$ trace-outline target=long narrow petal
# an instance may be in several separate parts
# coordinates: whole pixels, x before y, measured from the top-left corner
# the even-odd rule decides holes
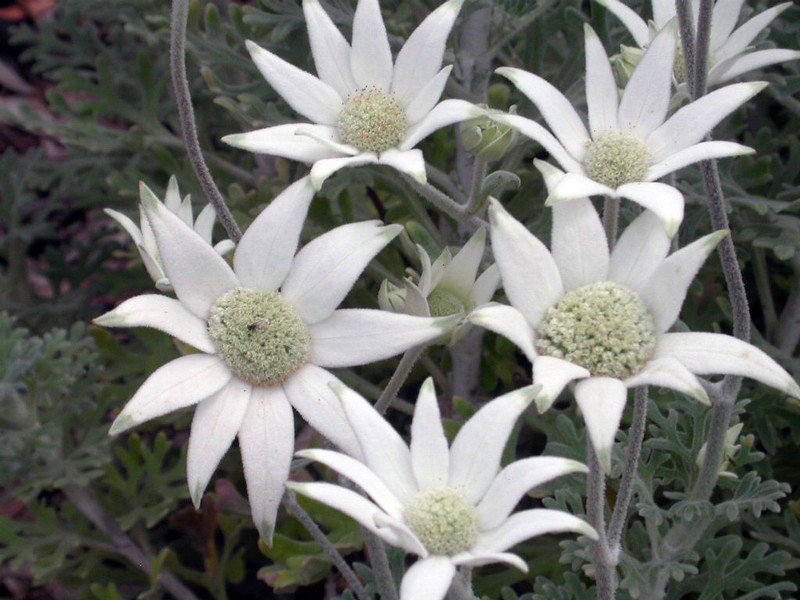
[[[494,71],[508,79],[537,106],[543,117],[554,134],[575,160],[582,161],[585,154],[587,144],[591,139],[581,118],[564,95],[550,83],[538,76],[519,69],[507,67],[502,67]]]
[[[113,310],[95,319],[94,323],[107,327],[137,327],[141,326],[154,328],[173,336],[207,354],[216,354],[216,349],[208,334],[205,322],[185,308],[179,301],[165,296],[149,294],[134,297],[125,301]]]
[[[577,517],[562,511],[547,509],[529,509],[512,514],[500,527],[480,534],[479,539],[471,551],[477,554],[492,552],[500,552],[512,547],[520,542],[539,535],[567,532],[573,532],[587,536],[593,539],[597,538],[596,532],[588,523]]]
[[[288,478],[294,446],[294,430],[293,413],[282,387],[254,387],[239,432],[239,443],[252,516],[259,533],[267,544],[271,545],[277,513],[284,491],[284,485]]]
[[[360,166],[367,164],[373,164],[378,162],[378,156],[374,153],[363,152],[353,156],[327,158],[316,161],[311,168],[310,177],[312,184],[317,191],[321,189],[322,185],[328,177],[342,168]]]
[[[473,306],[480,306],[490,302],[501,281],[499,269],[496,264],[492,264],[478,277],[470,294],[469,298]]]
[[[715,49],[720,48],[734,30],[737,21],[739,17],[744,0],[717,0],[712,13],[711,30],[709,44],[710,48]]]
[[[454,564],[458,566],[464,566],[477,567],[495,563],[504,563],[514,567],[524,572],[528,572],[527,564],[518,556],[514,554],[505,552],[482,552],[476,555],[469,551],[463,552],[451,557]]]
[[[432,378],[428,377],[422,385],[415,407],[411,430],[410,452],[413,471],[418,485],[421,490],[446,486],[448,482],[449,462],[449,451],[448,442],[443,429],[438,403]]]
[[[712,233],[673,253],[659,266],[640,292],[643,299],[650,309],[655,321],[657,333],[662,333],[672,326],[679,314],[689,286],[702,265],[717,245],[729,232],[725,230]]]
[[[549,190],[549,194],[545,202],[545,206],[553,206],[561,202],[585,198],[590,196],[601,195],[613,198],[618,195],[615,190],[599,182],[593,180],[581,173],[567,173]],[[534,163],[541,172],[541,161]]]
[[[591,201],[585,198],[561,202],[553,206],[553,221],[551,241],[551,253],[558,267],[565,290],[568,291],[606,278],[609,264],[609,251],[602,223]]]
[[[322,8],[318,0],[303,0],[303,10],[308,30],[311,49],[314,61],[319,78],[337,91],[341,98],[345,98],[357,88],[350,69],[350,47],[346,40],[327,14]]]
[[[187,477],[190,494],[195,507],[199,508],[205,490],[217,466],[237,435],[247,409],[252,389],[246,383],[234,378],[217,393],[198,404],[193,417],[187,455]]]
[[[483,258],[486,235],[486,230],[482,227],[463,246],[444,269],[441,277],[436,285],[464,297],[468,296],[475,281],[480,264]]]
[[[684,197],[676,188],[666,184],[657,182],[634,182],[620,186],[617,190],[618,195],[629,199],[652,211],[660,218],[668,236],[672,238],[675,234],[682,221],[684,212]]]
[[[638,292],[642,291],[646,283],[668,254],[670,246],[670,240],[660,219],[654,212],[647,210],[640,215],[623,231],[618,240],[611,255],[608,279]]]
[[[499,397],[485,405],[479,410],[462,426],[452,444],[450,454],[449,485],[453,487],[460,487],[468,501],[476,503],[482,498],[499,470],[502,452],[517,420],[533,399],[537,391],[536,386],[527,386]]]
[[[407,129],[404,139],[399,146],[399,150],[408,150],[412,148],[423,139],[438,129],[454,123],[484,115],[484,110],[466,101],[458,99],[448,99],[439,103],[419,121]]]
[[[140,229],[127,215],[115,210],[106,208],[104,211],[107,215],[113,218],[128,234],[132,239],[135,245],[139,246],[143,244],[143,237]]]
[[[570,172],[582,173],[583,169],[581,163],[573,157],[567,149],[546,129],[537,122],[518,115],[504,114],[500,115],[494,114],[490,117],[496,121],[514,128],[525,136],[537,142],[560,164],[562,168]]]
[[[450,65],[443,68],[432,78],[414,95],[410,97],[405,108],[406,117],[409,125],[415,125],[427,115],[435,106],[440,98],[453,67]]]
[[[189,310],[202,319],[206,319],[211,307],[221,295],[239,285],[238,279],[223,258],[191,228],[147,190],[143,188],[141,196],[144,209],[148,220],[154,231],[165,272],[179,299]]]
[[[617,128],[618,93],[617,86],[608,57],[601,42],[591,26],[584,24],[585,40],[586,68],[586,95],[590,130],[593,138],[606,131]]]
[[[764,11],[754,16],[734,31],[720,47],[716,48],[716,53],[717,59],[721,61],[745,51],[750,44],[755,38],[768,24],[785,10],[792,6],[793,2],[785,2]]]
[[[610,377],[592,377],[579,381],[575,388],[575,398],[583,414],[588,434],[597,455],[600,464],[606,473],[610,473],[611,463],[611,452],[627,399],[627,390],[622,382],[618,379]]]
[[[381,153],[377,162],[394,168],[401,172],[408,174],[420,183],[425,183],[427,179],[425,167],[425,160],[422,151],[418,149],[404,150],[390,149]]]
[[[335,89],[323,81],[285,61],[251,41],[247,40],[246,46],[256,66],[269,83],[296,112],[316,123],[333,126],[337,125],[340,112],[343,106],[342,99]]]
[[[400,51],[395,62],[392,86],[392,91],[402,106],[408,105],[429,82],[436,77],[442,62],[446,41],[464,0],[449,0],[430,13],[409,37]]]
[[[568,383],[575,380],[590,377],[590,372],[585,368],[560,358],[548,356],[539,356],[533,362],[533,382],[542,387],[535,401],[537,409],[540,415],[549,409]]]
[[[511,340],[526,356],[530,361],[534,361],[537,355],[534,344],[533,331],[523,314],[517,308],[497,303],[492,303],[474,310],[467,317],[470,322],[474,324],[499,334]]]
[[[681,392],[705,404],[710,404],[707,394],[695,375],[688,370],[681,362],[671,356],[664,356],[654,360],[650,360],[640,372],[624,381],[625,387],[632,388],[647,385],[663,387]]]
[[[353,22],[352,50],[350,56],[351,71],[357,87],[374,86],[388,92],[391,85],[393,68],[391,50],[388,39],[378,0],[359,0],[356,9]]]
[[[556,303],[564,293],[564,289],[558,267],[548,249],[518,221],[511,216],[496,200],[490,199],[491,240],[497,263],[501,273],[505,292],[514,307],[520,310],[532,327],[538,326],[547,309]]]
[[[478,529],[482,531],[493,529],[501,525],[505,521],[521,498],[531,489],[563,475],[578,472],[588,473],[587,467],[581,463],[567,458],[544,456],[537,456],[512,462],[497,475],[476,508],[478,515]]]
[[[800,399],[800,388],[788,373],[764,352],[752,345],[727,335],[708,333],[666,333],[660,337],[653,359],[665,356],[673,356],[686,366],[690,371],[698,375],[713,374],[728,374],[749,377],[779,390],[792,397]]]
[[[290,269],[302,229],[314,191],[307,177],[303,177],[278,195],[258,216],[246,231],[239,244],[234,259],[234,270],[244,286],[263,290],[274,291],[280,287]]]
[[[313,324],[309,328],[312,340],[311,355],[311,362],[324,367],[335,368],[363,365],[397,355],[413,347],[430,341],[453,329],[459,321],[459,316],[436,318],[422,317],[371,309],[341,309],[333,312],[327,319]]]
[[[678,110],[668,120],[649,135],[646,141],[652,153],[654,162],[658,162],[673,154],[698,142],[724,118],[762,90],[767,84],[763,82],[749,82],[729,85],[712,92]]]
[[[650,40],[649,31],[647,24],[636,12],[619,0],[596,0],[597,3],[605,7],[619,19],[632,35],[636,43],[640,47],[646,47]]]
[[[109,433],[115,435],[146,421],[194,404],[213,395],[228,383],[232,376],[226,365],[215,356],[203,354],[193,354],[178,358],[161,367],[148,377],[117,417],[111,427]]]
[[[253,152],[279,156],[308,163],[342,156],[342,154],[311,136],[297,134],[298,129],[308,131],[316,127],[319,136],[331,135],[331,127],[321,125],[317,126],[305,123],[295,123],[264,128],[244,133],[224,136],[221,141],[237,148]]]
[[[370,469],[379,474],[386,486],[404,506],[419,489],[414,476],[409,448],[397,432],[367,401],[354,391],[339,383],[331,386],[339,397],[350,424],[360,444],[365,462]]]
[[[216,212],[212,204],[207,204],[201,211],[198,216],[193,225],[194,230],[208,243],[212,245],[212,236],[216,218]],[[215,247],[215,251],[219,252]]]
[[[747,72],[774,64],[800,59],[800,51],[785,49],[768,49],[737,56],[718,64],[711,68],[708,75],[709,85],[716,84],[734,79]]]
[[[343,451],[359,460],[363,459],[359,444],[343,410],[339,399],[330,387],[330,383],[340,383],[338,379],[328,371],[312,364],[304,366],[283,383],[284,390],[291,404],[309,425]]]
[[[436,556],[428,557],[417,561],[406,571],[401,582],[400,595],[400,600],[443,600],[456,573],[456,568],[449,556]]]
[[[401,225],[381,226],[379,221],[367,221],[340,226],[312,240],[297,253],[281,289],[283,296],[291,303],[306,323],[312,324],[327,318],[342,301],[366,266],[380,250],[384,248],[402,229]]]
[[[658,31],[665,26],[668,21],[676,16],[675,2],[671,0],[651,0],[653,12],[653,20]],[[697,2],[690,2],[693,9],[700,4]],[[693,23],[697,23],[696,14],[693,10]]]
[[[751,154],[755,152],[752,148],[737,143],[722,141],[709,141],[692,145],[679,151],[652,165],[648,170],[645,177],[646,181],[655,181],[668,174],[678,170],[688,165],[704,160]]]

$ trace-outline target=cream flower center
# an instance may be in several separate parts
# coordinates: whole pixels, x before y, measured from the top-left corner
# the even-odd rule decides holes
[[[587,176],[613,189],[627,183],[642,181],[652,163],[652,156],[646,143],[634,134],[620,130],[612,129],[600,135],[589,143],[584,160],[584,166]]]
[[[456,314],[463,314],[467,313],[465,304],[458,296],[446,290],[440,289],[434,289],[427,298],[430,313],[432,317],[439,317],[448,316]]]
[[[403,138],[408,125],[405,113],[396,100],[390,95],[378,88],[370,86],[363,88],[356,94],[350,97],[339,115],[338,132],[342,142],[353,146],[363,152],[379,153],[399,145]]]
[[[451,556],[467,550],[476,542],[478,531],[477,524],[478,518],[474,507],[457,488],[445,487],[419,492],[405,507],[404,520],[430,554]]]
[[[548,310],[537,332],[537,348],[542,354],[563,359],[586,368],[594,376],[607,376],[624,379],[638,373],[655,349],[657,338],[654,320],[641,297],[636,293],[625,287],[609,281],[603,281],[584,286],[566,293],[559,302]]]
[[[208,324],[208,331],[217,348],[219,356],[238,378],[254,386],[270,386],[280,384],[309,361],[311,339],[307,326],[290,303],[277,292],[240,288],[235,288],[222,295],[211,308]]]

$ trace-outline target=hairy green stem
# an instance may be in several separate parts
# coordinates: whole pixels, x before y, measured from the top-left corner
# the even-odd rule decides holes
[[[694,90],[695,70],[695,34],[690,0],[676,0],[676,13],[678,18],[679,32],[684,61],[687,85],[690,93]]]
[[[617,238],[619,215],[619,206],[620,202],[618,198],[606,198],[604,202],[603,213],[603,224],[607,239],[609,250],[613,250]]]
[[[460,567],[457,571],[453,579],[447,595],[448,600],[477,600],[472,588],[472,568],[468,567]]]
[[[598,534],[598,539],[592,543],[594,562],[595,578],[597,585],[597,600],[614,600],[617,587],[616,565],[617,561],[609,546],[605,526],[605,497],[606,483],[604,474],[591,441],[587,434],[587,461],[589,469],[587,488],[586,510],[589,523],[594,527]]]
[[[402,356],[390,380],[382,393],[376,402],[375,408],[380,414],[384,414],[396,397],[402,385],[408,376],[414,365],[424,350],[425,345],[420,345],[409,349]]]
[[[708,67],[708,62],[710,42],[710,35],[714,0],[700,0],[694,52],[693,78],[692,97],[696,99],[706,94]]]
[[[465,209],[468,215],[475,214],[478,210],[481,203],[481,195],[482,185],[487,172],[488,163],[483,157],[477,156],[473,165],[471,186],[468,200]]]
[[[398,600],[398,594],[384,544],[382,540],[376,535],[366,530],[365,535],[365,540],[366,548],[379,596],[381,600]]]
[[[468,223],[476,229],[482,226],[488,228],[487,222],[483,219],[468,213],[465,205],[459,204],[447,195],[429,184],[420,182],[406,174],[402,174],[404,178],[411,188],[427,200],[437,209],[456,220]]]

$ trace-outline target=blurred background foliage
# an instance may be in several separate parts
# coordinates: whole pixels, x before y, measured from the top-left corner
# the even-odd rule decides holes
[[[182,411],[114,439],[107,436],[110,421],[148,374],[182,350],[171,340],[152,330],[106,331],[90,324],[91,319],[131,296],[154,288],[129,240],[102,211],[112,207],[136,218],[139,180],[162,194],[172,173],[200,209],[204,197],[185,154],[168,72],[169,2],[150,0],[6,0],[0,4],[0,30],[7,42],[0,50],[0,509],[0,598],[118,599],[335,598],[345,586],[318,547],[289,514],[282,514],[272,549],[261,545],[250,520],[240,463],[235,448],[223,460],[199,512],[191,506],[184,478],[189,416]],[[746,381],[736,417],[744,424],[712,505],[694,506],[682,496],[695,477],[709,411],[669,393],[651,393],[649,427],[622,569],[622,598],[636,598],[664,573],[673,580],[667,598],[789,598],[800,583],[800,502],[789,491],[800,487],[800,405]],[[720,164],[736,244],[751,301],[755,342],[800,379],[800,294],[800,66],[795,61],[760,74],[774,85],[718,127],[714,136],[749,144],[758,154]],[[305,166],[282,159],[240,152],[218,142],[223,135],[290,121],[293,113],[259,75],[243,47],[249,38],[302,68],[313,71],[299,0],[200,0],[192,3],[188,37],[188,69],[201,142],[215,178],[243,228],[284,187],[307,171]],[[589,21],[612,51],[629,40],[621,26],[598,5],[577,0],[467,0],[444,59],[456,68],[445,93],[536,116],[529,102],[489,73],[497,65],[517,65],[546,77],[579,107],[584,103],[582,28]],[[399,284],[406,268],[419,269],[413,243],[421,243],[434,257],[447,245],[460,246],[468,234],[430,208],[383,166],[337,172],[313,202],[303,240],[346,222],[374,217],[406,225],[406,232],[369,267],[346,301],[350,306],[375,307],[378,286],[385,277]],[[588,549],[577,541],[548,536],[523,544],[518,550],[531,566],[530,575],[495,566],[476,571],[476,593],[493,599],[593,599]],[[450,433],[487,398],[528,382],[530,367],[507,340],[487,333],[480,348],[479,385],[471,396],[444,403]],[[563,399],[546,416],[528,415],[516,438],[517,455],[549,453],[585,460],[582,425],[573,403]],[[543,184],[530,159],[545,155],[532,141],[523,140],[491,169],[517,172],[521,185],[502,194],[504,204],[546,242],[550,225]],[[712,257],[692,287],[681,317],[690,329],[730,331],[730,312],[717,260]],[[695,548],[672,561],[660,561],[651,542],[686,510],[708,513],[712,525]],[[463,190],[466,155],[450,127],[422,142],[426,157],[439,172],[436,185]],[[349,560],[364,561],[362,534],[354,523],[311,501],[303,503]],[[692,241],[710,230],[699,172],[689,167],[676,178],[688,201],[680,243]],[[455,360],[450,350],[433,346],[412,373],[401,397],[412,399],[422,378],[432,373],[445,401],[453,396],[448,374]],[[389,37],[395,51],[437,0],[383,2]],[[550,486],[548,498],[530,497],[523,504],[583,511],[583,479],[571,476]],[[338,374],[367,397],[376,398],[396,364],[393,360]],[[765,46],[800,49],[800,8],[793,6],[771,25]],[[483,64],[463,26],[476,14],[488,23],[488,49],[496,53],[493,64]],[[352,0],[328,0],[324,5],[348,38],[354,7]],[[317,436],[300,424],[298,446],[321,444]],[[320,467],[303,467],[295,477],[331,476]],[[400,410],[393,418],[403,432],[409,420]],[[758,13],[771,3],[760,1],[744,10]],[[369,569],[362,563],[357,569],[371,586]],[[623,220],[634,217],[632,206],[623,204]],[[628,3],[648,15],[646,2]],[[399,569],[403,554],[390,555]]]

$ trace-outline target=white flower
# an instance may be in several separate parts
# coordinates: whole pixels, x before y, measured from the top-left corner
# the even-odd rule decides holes
[[[753,51],[750,45],[759,33],[786,9],[792,6],[792,2],[786,2],[775,6],[751,18],[739,27],[735,29],[744,0],[718,0],[714,5],[712,13],[708,61],[709,65],[707,84],[711,87],[736,78],[745,73],[766,66],[800,58],[800,52],[786,49],[770,49]],[[649,26],[640,16],[619,0],[595,0],[619,18],[629,31],[640,48],[646,48],[656,34],[666,27],[670,20],[676,17],[675,0],[652,0],[653,20]],[[676,57],[676,77],[680,83],[685,82],[682,53]],[[691,0],[694,28],[696,32],[700,0]]]
[[[343,167],[374,163],[385,164],[407,173],[423,183],[426,179],[424,159],[420,150],[413,149],[418,142],[440,127],[483,114],[482,110],[463,100],[451,99],[437,104],[452,67],[440,69],[447,38],[464,0],[449,0],[428,16],[412,34],[399,53],[394,64],[378,0],[359,0],[354,17],[352,46],[348,43],[316,0],[303,0],[303,6],[313,55],[319,78],[299,69],[248,40],[247,47],[260,72],[295,111],[314,123],[292,123],[224,137],[223,141],[239,148],[312,163],[311,181],[318,190],[327,177]]]
[[[447,247],[433,263],[423,247],[417,244],[422,270],[418,283],[405,279],[405,288],[398,288],[385,279],[379,293],[379,304],[382,309],[427,317],[460,316],[461,320],[454,323],[452,332],[445,335],[440,341],[444,343],[455,343],[467,333],[469,324],[465,320],[466,315],[475,308],[490,301],[499,284],[500,276],[496,265],[491,265],[475,280],[484,252],[486,233],[481,227],[453,258]]]
[[[154,236],[140,203],[140,228],[124,214],[112,209],[105,209],[105,213],[118,222],[134,241],[147,271],[160,291],[173,291],[165,272]],[[164,204],[166,208],[175,214],[205,240],[208,244],[212,244],[212,233],[216,215],[214,208],[210,203],[201,211],[196,220],[193,219],[191,199],[189,194],[181,201],[177,180],[171,175],[168,184]],[[227,239],[214,244],[214,251],[223,256],[234,249],[234,243]],[[143,182],[140,187],[141,203],[145,202],[144,196],[157,199],[150,189]]]
[[[734,84],[715,91],[681,108],[670,117],[666,118],[670,102],[673,60],[675,52],[675,21],[663,29],[650,45],[629,81],[620,100],[610,63],[599,39],[590,27],[586,25],[586,90],[589,130],[566,98],[555,87],[536,75],[514,68],[501,68],[496,71],[511,80],[538,108],[555,136],[537,123],[524,117],[511,115],[494,117],[540,143],[567,173],[553,174],[549,169],[551,190],[547,203],[596,195],[627,198],[655,212],[662,220],[670,236],[674,235],[683,217],[684,200],[680,192],[673,187],[656,181],[665,175],[697,161],[751,153],[751,149],[736,143],[721,141],[701,141],[718,122],[766,86],[763,82]]]
[[[596,538],[594,529],[578,517],[557,510],[533,509],[511,514],[518,501],[533,487],[565,474],[587,471],[582,463],[559,457],[533,457],[516,461],[501,469],[499,461],[513,426],[536,392],[532,385],[490,401],[465,423],[449,448],[442,426],[432,379],[427,379],[420,390],[411,427],[411,446],[359,395],[340,384],[334,386],[360,445],[360,453],[351,456],[319,449],[300,451],[298,455],[322,462],[360,487],[372,500],[349,489],[328,483],[286,483],[291,489],[340,510],[389,543],[421,557],[402,577],[400,600],[440,600],[445,597],[457,566],[477,566],[502,561],[527,572],[525,561],[507,550],[521,541],[542,534],[572,531]]]
[[[551,251],[492,199],[490,211],[492,245],[510,306],[495,304],[476,310],[468,319],[511,339],[533,363],[533,381],[543,387],[535,402],[540,412],[547,410],[569,381],[578,380],[574,392],[591,440],[606,471],[610,469],[610,453],[627,397],[627,388],[649,385],[671,388],[707,404],[709,398],[695,375],[730,374],[751,377],[799,399],[800,388],[788,373],[757,347],[723,334],[667,331],[678,317],[688,287],[703,262],[726,232],[714,232],[667,256],[671,244],[654,213],[646,210],[627,227],[610,254],[600,219],[587,198],[557,204],[554,208]]]
[[[312,187],[305,177],[287,188],[256,218],[238,244],[232,268],[205,241],[161,203],[144,195],[144,210],[153,229],[166,272],[178,299],[157,295],[136,296],[94,321],[103,326],[146,326],[159,329],[198,349],[199,353],[182,356],[159,368],[145,381],[114,422],[110,433],[116,434],[148,420],[196,403],[187,458],[188,483],[193,502],[197,505],[219,461],[237,434],[254,521],[262,536],[269,542],[294,448],[293,406],[316,429],[345,450],[357,445],[329,383],[337,380],[325,368],[355,366],[386,358],[441,335],[452,319],[429,319],[365,309],[336,309],[366,265],[402,229],[396,225],[382,227],[376,220],[340,226],[308,243],[295,255],[301,230],[313,193]]]

